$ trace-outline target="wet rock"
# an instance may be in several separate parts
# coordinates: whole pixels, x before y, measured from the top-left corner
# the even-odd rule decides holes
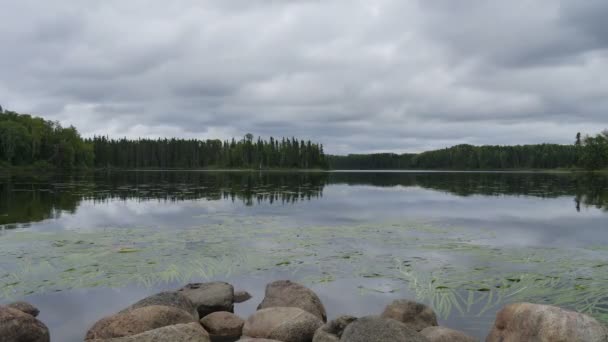
[[[234,289],[232,285],[224,282],[212,282],[208,283],[196,283],[188,284],[178,291],[191,300],[194,304],[198,311],[199,317],[202,318],[211,313],[221,311],[234,312],[234,308],[233,304],[234,300]]]
[[[259,305],[257,310],[272,307],[295,307],[306,311],[316,316],[324,322],[327,322],[326,312],[324,307],[318,296],[311,290],[302,285],[286,280],[272,282],[266,286],[265,295],[263,300]]]
[[[351,323],[358,318],[352,316],[344,315],[330,321],[317,330],[313,338],[313,342],[335,342],[339,341],[345,328]]]
[[[28,314],[34,317],[37,317],[39,313],[40,312],[38,308],[37,308],[31,304],[23,301],[19,301],[7,305],[8,307],[13,308]]]
[[[403,299],[401,300],[396,300],[387,306],[381,315],[381,317],[394,319],[405,324],[416,331],[420,331],[429,326],[437,326],[438,324],[436,315],[431,308],[423,304],[408,300]]]
[[[243,329],[243,335],[249,337],[272,339],[287,342],[310,342],[312,339],[316,330],[323,325],[322,321],[317,317],[310,313],[299,308],[293,307],[270,307],[272,308],[261,309],[248,318]]]
[[[87,333],[85,338],[86,340],[95,339],[105,339],[130,336],[171,325],[198,322],[188,313],[181,309],[174,307],[158,305],[152,305],[133,309],[128,311],[103,318],[93,325]]]
[[[200,321],[202,325],[210,335],[224,337],[241,337],[244,323],[244,320],[230,312],[215,312],[206,316],[202,319]]]
[[[235,291],[234,294],[234,300],[233,298],[234,303],[242,303],[247,301],[252,298],[251,294],[246,291]]]
[[[340,341],[345,342],[428,342],[428,340],[417,332],[403,323],[392,319],[383,318],[378,316],[367,316],[356,320],[347,326],[343,333]]]
[[[495,323],[486,341],[491,342],[512,342],[519,341],[542,342],[585,342],[608,341],[608,333],[605,327],[593,318],[586,315],[552,306],[527,303],[516,303],[505,306],[497,315]]]
[[[161,292],[145,298],[128,307],[127,309],[121,311],[120,313],[124,313],[131,310],[148,306],[158,305],[172,307],[177,308],[183,310],[191,315],[196,319],[199,319],[196,307],[192,301],[181,293],[174,291],[167,291],[165,292]]]
[[[47,327],[33,316],[17,309],[0,305],[0,341],[15,342],[49,342],[50,338],[49,331]]]
[[[171,342],[211,342],[210,338],[207,332],[197,323],[190,323],[188,324],[182,324],[172,325],[156,329],[130,336],[117,338],[89,340],[89,342],[160,342],[164,341]]]
[[[446,327],[432,326],[433,327],[428,327],[422,330],[420,334],[427,338],[431,342],[479,342],[479,340],[475,338],[471,337],[467,335],[462,332],[447,328]]]

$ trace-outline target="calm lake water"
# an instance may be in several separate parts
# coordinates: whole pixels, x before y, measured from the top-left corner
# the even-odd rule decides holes
[[[442,324],[482,338],[488,333],[497,311],[507,302],[526,301],[555,304],[588,313],[608,323],[608,177],[599,175],[520,173],[368,172],[294,173],[266,172],[125,172],[70,176],[28,177],[24,176],[0,177],[0,304],[16,300],[30,301],[41,309],[40,319],[50,327],[53,341],[81,341],[87,329],[99,318],[117,311],[147,295],[195,281],[224,280],[252,293],[255,298],[236,307],[236,312],[246,318],[262,299],[265,283],[280,279],[290,279],[306,284],[320,295],[330,318],[346,313],[358,316],[378,313],[395,298],[411,298],[433,306]]]

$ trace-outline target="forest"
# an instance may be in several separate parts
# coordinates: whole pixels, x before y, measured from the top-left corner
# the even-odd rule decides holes
[[[464,144],[442,149],[413,154],[408,153],[404,154],[383,153],[371,154],[352,154],[345,156],[328,155],[329,166],[334,169],[418,169],[441,170],[468,170],[539,169],[577,169],[598,170],[608,168],[608,130],[594,136],[583,137],[578,133],[572,145],[547,144],[504,146],[474,146]]]
[[[286,169],[402,169],[473,170],[532,169],[577,169],[598,170],[608,168],[608,130],[594,136],[582,136],[579,132],[571,145],[545,144],[505,146],[474,146],[465,144],[416,154],[409,153],[403,154],[384,153],[370,154],[353,154],[345,156],[326,155],[322,144],[290,138],[264,140],[249,134],[238,140],[160,139],[117,139],[101,136],[83,138],[74,126],[64,127],[58,122],[49,121],[39,117],[3,110],[0,106],[0,167],[29,166],[41,169],[47,167],[60,169],[91,168],[151,169],[176,168],[194,169],[199,168]]]
[[[9,111],[0,111],[0,166],[18,166],[51,167],[62,169],[87,168],[120,168],[124,169],[151,168],[157,169],[164,168],[248,168],[263,169],[270,168],[327,169],[327,163],[322,145],[292,138],[262,140],[261,138],[256,139],[250,134],[239,140],[224,141],[218,140],[174,139],[112,139],[105,137],[82,138],[75,127],[64,128],[57,122],[48,121],[41,118]]]

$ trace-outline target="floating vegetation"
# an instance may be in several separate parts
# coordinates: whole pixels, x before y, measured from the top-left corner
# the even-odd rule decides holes
[[[408,291],[418,299],[431,305],[441,317],[446,318],[455,313],[479,315],[512,301],[531,301],[562,306],[590,314],[608,323],[608,285],[607,249],[576,249],[500,247],[481,244],[477,241],[492,241],[493,235],[476,232],[473,236],[467,230],[421,222],[373,222],[357,225],[335,226],[300,226],[283,218],[262,216],[246,217],[221,215],[201,216],[201,225],[184,229],[120,228],[50,232],[19,230],[8,232],[0,238],[0,297],[9,298],[76,288],[120,287],[132,284],[147,286],[168,283],[215,279],[232,275],[277,272],[289,272],[307,283],[323,284],[342,279],[354,279],[352,284],[362,292],[389,293]]]

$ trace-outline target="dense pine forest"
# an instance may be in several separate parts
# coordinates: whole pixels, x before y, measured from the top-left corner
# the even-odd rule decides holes
[[[86,168],[189,168],[235,168],[260,169],[275,168],[296,169],[429,169],[472,170],[584,168],[590,170],[608,169],[608,130],[595,136],[582,137],[579,132],[571,145],[546,144],[507,146],[481,146],[463,145],[415,154],[354,154],[346,156],[325,156],[322,144],[290,138],[264,140],[248,134],[242,139],[229,141],[186,139],[112,139],[105,137],[82,138],[75,127],[62,127],[59,123],[32,116],[4,110],[0,106],[0,167],[29,166],[40,168],[50,167],[61,169]]]
[[[294,168],[309,169],[328,168],[322,145],[293,138],[254,140],[253,135],[247,134],[243,139],[235,141],[184,139],[117,139],[109,139],[105,137],[96,137],[83,139],[74,127],[65,128],[58,123],[27,115],[23,115],[9,111],[1,111],[0,119],[0,165],[11,166],[23,166],[54,167],[63,169],[80,168],[254,168]]]

